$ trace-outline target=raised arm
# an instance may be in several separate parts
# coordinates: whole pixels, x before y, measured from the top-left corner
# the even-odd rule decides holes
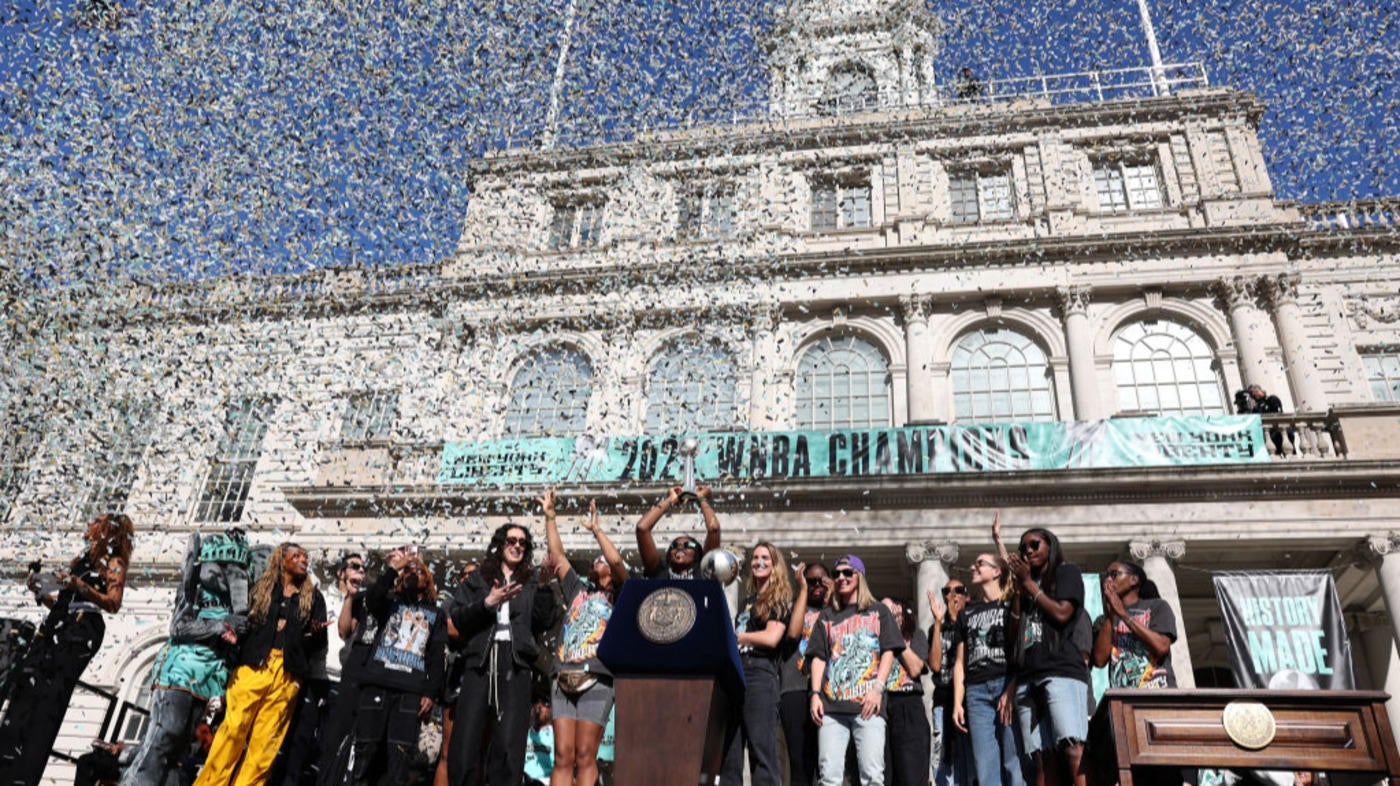
[[[993,540],[999,555],[1004,560],[1009,560],[1009,553],[1002,539],[1002,532],[1000,518],[1000,510],[994,512],[994,519],[992,527]]]
[[[697,488],[696,492],[706,529],[706,534],[703,546],[705,552],[711,551],[721,547],[721,534],[719,521],[711,504],[712,490],[708,485],[700,484]]]
[[[649,575],[655,572],[661,565],[661,556],[657,549],[652,532],[659,520],[679,501],[681,493],[680,487],[674,487],[668,490],[667,496],[642,515],[636,526],[636,535],[639,553],[643,564],[644,572]]]
[[[589,515],[586,521],[585,526],[594,536],[610,569],[614,587],[619,587],[627,579],[627,571],[625,562],[620,553],[601,526],[595,498],[589,501]]]
[[[565,575],[570,568],[568,560],[557,525],[556,514],[556,503],[555,491],[551,488],[547,488],[539,500],[544,518],[548,553],[552,557],[561,575]]]
[[[933,623],[929,637],[929,651],[927,662],[931,671],[936,673],[942,670],[942,626],[946,609],[937,599],[937,592],[930,589],[927,593],[927,599],[933,619]]]
[[[806,563],[800,563],[796,566],[794,579],[795,585],[794,592],[795,598],[785,635],[789,640],[799,641],[802,636],[806,612],[808,608],[807,585],[805,574]]]

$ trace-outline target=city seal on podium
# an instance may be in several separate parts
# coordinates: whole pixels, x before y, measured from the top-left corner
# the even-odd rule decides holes
[[[1267,747],[1274,739],[1276,731],[1276,722],[1270,710],[1264,704],[1253,701],[1232,701],[1223,709],[1222,720],[1228,737],[1239,747],[1249,750],[1257,750]]]
[[[678,641],[690,632],[696,620],[696,604],[688,593],[674,587],[664,587],[653,592],[643,599],[637,613],[638,628],[645,639],[654,644],[670,644]]]

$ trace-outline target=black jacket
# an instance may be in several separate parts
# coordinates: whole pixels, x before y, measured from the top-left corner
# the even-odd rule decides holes
[[[468,576],[456,589],[452,605],[452,620],[464,644],[461,657],[465,659],[467,668],[476,669],[484,666],[496,624],[496,610],[486,608],[485,601],[490,589],[480,570]],[[513,658],[517,666],[524,668],[532,666],[540,653],[536,637],[551,628],[557,620],[558,608],[554,593],[547,587],[541,588],[533,578],[524,584],[523,591],[509,603],[509,613]]]
[[[399,573],[391,568],[386,568],[383,574],[369,589],[365,598],[366,613],[374,617],[377,634],[372,645],[355,654],[363,658],[355,670],[355,677],[362,683],[380,686],[441,700],[444,670],[444,653],[448,635],[445,616],[437,606],[426,602],[410,605],[401,600],[393,590]],[[405,627],[412,632],[409,640],[405,640]],[[407,618],[421,615],[421,620]]]
[[[303,681],[309,676],[311,662],[315,658],[325,659],[328,646],[328,639],[325,627],[313,630],[310,622],[323,622],[327,619],[326,603],[320,590],[313,590],[313,607],[310,621],[301,619],[297,596],[282,597],[280,583],[275,589],[272,604],[266,619],[260,622],[250,622],[250,627],[240,641],[239,664],[259,668],[265,665],[276,636],[276,623],[280,613],[279,601],[291,604],[290,614],[284,636],[283,667],[287,674]]]

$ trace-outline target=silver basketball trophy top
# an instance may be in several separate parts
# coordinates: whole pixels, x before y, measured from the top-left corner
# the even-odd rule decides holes
[[[682,470],[682,499],[693,500],[698,498],[695,461],[699,448],[699,440],[694,437],[686,437],[680,441],[676,452],[681,456]]]
[[[725,585],[732,583],[739,574],[739,559],[732,551],[720,548],[706,553],[701,562],[701,572],[704,577],[718,580]]]

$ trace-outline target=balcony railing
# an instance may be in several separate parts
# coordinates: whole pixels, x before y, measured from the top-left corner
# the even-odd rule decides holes
[[[1339,459],[1347,457],[1346,443],[1342,436],[1341,421],[1330,413],[1296,413],[1268,415],[1262,417],[1267,446],[1273,460]]]
[[[1304,221],[1314,230],[1338,230],[1374,228],[1389,229],[1400,227],[1400,199],[1392,198],[1371,199],[1309,203],[1299,203],[1297,207]]]
[[[547,133],[540,125],[502,130],[496,144],[503,149],[539,148],[547,138],[552,147],[574,147],[630,141],[649,134],[684,131],[702,127],[724,127],[763,122],[780,128],[812,119],[877,112],[929,110],[958,105],[1001,104],[1022,100],[1040,100],[1056,105],[1139,99],[1163,96],[1182,89],[1209,87],[1209,81],[1203,62],[1190,62],[1151,67],[1109,69],[1000,79],[956,81],[944,86],[927,102],[880,105],[873,107],[855,106],[839,112],[820,110],[833,105],[815,94],[797,102],[816,109],[799,112],[777,112],[767,100],[694,107],[679,115],[651,116],[594,114],[565,123]]]

